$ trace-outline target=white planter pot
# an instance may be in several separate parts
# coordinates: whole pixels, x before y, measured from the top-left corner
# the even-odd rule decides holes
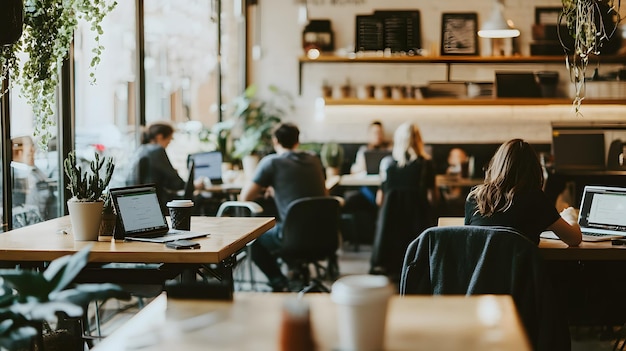
[[[245,176],[247,180],[251,180],[252,179],[254,175],[259,162],[259,156],[257,155],[248,155],[243,157],[242,161],[242,165]]]
[[[67,202],[74,240],[79,241],[97,241],[102,217],[103,201],[91,202],[70,201]]]

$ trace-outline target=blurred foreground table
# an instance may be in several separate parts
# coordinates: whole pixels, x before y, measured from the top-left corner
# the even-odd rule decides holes
[[[96,351],[149,350],[278,350],[279,329],[283,301],[295,296],[291,294],[250,293],[236,293],[233,302],[167,299],[166,295],[161,295],[92,350]],[[481,350],[531,350],[521,325],[511,297],[503,295],[478,295],[474,296],[393,296],[388,310],[385,350]],[[319,350],[333,350],[337,343],[336,309],[328,294],[311,294],[303,296],[310,304],[314,337]]]

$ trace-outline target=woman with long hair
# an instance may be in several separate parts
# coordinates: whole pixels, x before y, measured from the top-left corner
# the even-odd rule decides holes
[[[376,202],[380,206],[383,202],[384,195],[386,190],[391,187],[420,187],[426,190],[425,194],[430,202],[434,202],[435,198],[435,182],[434,167],[430,156],[426,153],[421,133],[418,127],[412,123],[406,122],[397,127],[394,133],[394,144],[392,150],[392,155],[381,160],[379,173],[382,179],[382,188],[378,190]]]
[[[578,224],[576,211],[571,207],[564,210],[559,214],[554,204],[550,203],[542,189],[544,178],[540,162],[534,149],[526,142],[520,139],[513,139],[501,145],[491,160],[485,174],[484,183],[475,187],[468,196],[465,207],[465,225],[503,226],[513,227],[538,245],[540,233],[546,230],[551,230],[564,242],[571,246],[578,246],[583,238]]]
[[[433,163],[430,156],[426,153],[420,131],[416,125],[411,123],[403,123],[395,130],[393,144],[392,155],[382,159],[380,166],[381,186],[377,193],[377,202],[380,206],[377,221],[377,225],[370,263],[370,273],[387,275],[392,281],[399,282],[404,254],[409,244],[421,232],[434,224],[435,176]]]

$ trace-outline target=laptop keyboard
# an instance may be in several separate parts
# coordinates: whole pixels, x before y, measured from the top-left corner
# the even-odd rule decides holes
[[[615,236],[615,234],[599,233],[582,232],[583,235],[593,237],[604,237],[611,236],[611,237]]]

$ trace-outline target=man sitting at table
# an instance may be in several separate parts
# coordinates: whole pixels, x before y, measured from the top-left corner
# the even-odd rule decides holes
[[[318,157],[306,152],[300,152],[296,150],[299,144],[299,129],[292,123],[282,123],[275,129],[272,139],[276,153],[264,157],[260,162],[251,181],[246,184],[241,193],[241,200],[248,201],[254,200],[262,196],[273,196],[278,212],[277,225],[257,239],[252,246],[252,259],[262,272],[267,276],[273,291],[288,291],[288,278],[283,274],[277,261],[278,255],[282,245],[281,219],[285,218],[289,204],[295,200],[306,197],[327,195],[324,176],[324,169]]]

